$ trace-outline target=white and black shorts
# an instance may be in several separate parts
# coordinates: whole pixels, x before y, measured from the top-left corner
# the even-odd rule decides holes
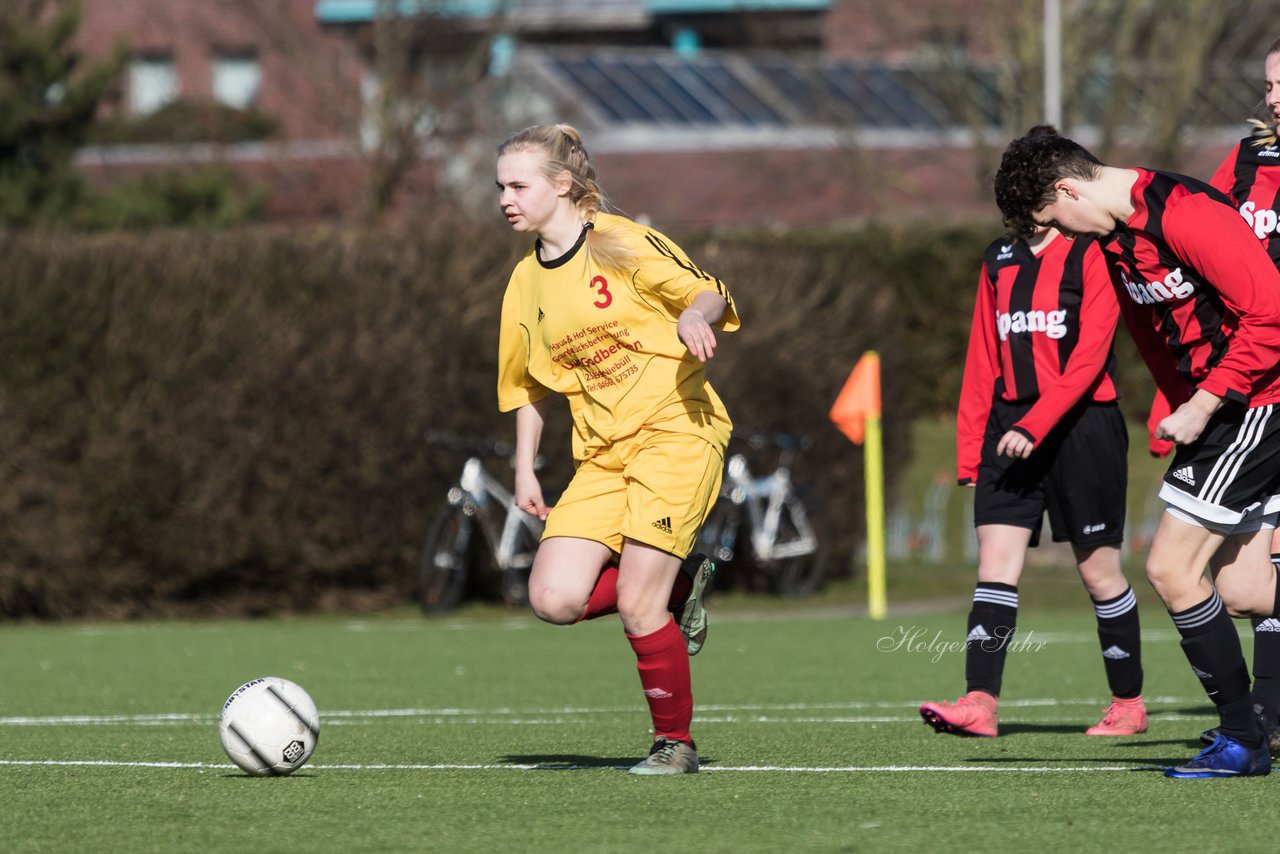
[[[1067,413],[1024,461],[995,455],[1000,438],[1030,409],[1031,403],[1011,403],[996,398],[988,418],[975,490],[974,521],[976,526],[999,524],[1031,529],[1031,546],[1039,543],[1042,521],[1047,509],[1054,542],[1069,542],[1082,549],[1121,544],[1125,524],[1128,436],[1123,416],[1115,403],[1082,403]]]
[[[1164,478],[1160,493],[1170,514],[1184,521],[1224,534],[1253,532],[1265,527],[1275,527],[1276,515],[1280,510],[1280,412],[1274,404],[1248,408],[1228,403],[1211,416],[1201,436],[1194,443],[1178,446]]]

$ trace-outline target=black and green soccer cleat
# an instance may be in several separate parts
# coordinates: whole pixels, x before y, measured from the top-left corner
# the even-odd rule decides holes
[[[695,553],[684,560],[681,566],[681,572],[689,576],[692,590],[676,615],[680,630],[686,641],[688,656],[695,656],[705,644],[708,628],[708,617],[704,602],[704,595],[716,569],[715,563],[703,554]]]

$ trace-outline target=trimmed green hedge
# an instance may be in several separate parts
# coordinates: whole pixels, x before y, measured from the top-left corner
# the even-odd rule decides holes
[[[496,412],[494,389],[498,314],[506,277],[525,245],[495,226],[442,220],[399,234],[344,229],[0,236],[0,448],[0,615],[50,617],[373,608],[410,598],[421,537],[462,463],[458,455],[426,446],[421,436],[428,427],[510,439],[513,419]],[[735,293],[745,325],[723,338],[709,375],[740,426],[810,433],[817,444],[799,463],[797,476],[822,490],[838,535],[831,567],[841,570],[862,534],[862,454],[829,425],[825,413],[860,354],[873,347],[883,356],[888,477],[910,452],[905,426],[913,414],[954,407],[980,251],[994,232],[986,228],[871,228],[846,235],[705,237],[673,235],[701,266],[722,278]],[[547,428],[548,486],[566,481],[569,473],[567,414],[560,407]]]

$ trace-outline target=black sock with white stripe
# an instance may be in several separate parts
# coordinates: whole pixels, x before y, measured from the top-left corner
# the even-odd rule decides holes
[[[1130,586],[1122,595],[1103,601],[1093,600],[1097,622],[1097,629],[1106,673],[1112,696],[1122,699],[1132,699],[1141,695],[1143,684],[1143,673],[1141,661],[1140,623],[1135,593]]]
[[[1253,670],[1254,682],[1252,692],[1253,703],[1275,724],[1280,717],[1280,554],[1273,554],[1271,560],[1278,573],[1276,595],[1272,616],[1265,619],[1257,619],[1253,621],[1254,635]]]
[[[1018,599],[1017,586],[994,582],[979,582],[975,588],[972,607],[969,615],[966,649],[966,671],[967,691],[982,691],[999,697],[1008,646],[1016,629]]]
[[[1249,674],[1234,625],[1215,589],[1209,598],[1186,610],[1170,614],[1182,638],[1181,645],[1193,671],[1200,680],[1208,696],[1218,708],[1220,719],[1219,731],[1251,747],[1260,745],[1260,734],[1252,712],[1252,702],[1249,692]]]

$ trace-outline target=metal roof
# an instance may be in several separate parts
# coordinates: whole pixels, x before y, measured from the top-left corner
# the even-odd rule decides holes
[[[606,128],[615,130],[710,131],[734,133],[787,132],[819,129],[912,135],[926,142],[932,135],[967,129],[1005,132],[1013,105],[997,66],[924,61],[902,62],[837,59],[815,53],[762,52],[709,49],[687,54],[660,48],[524,48],[519,52],[562,98]],[[1220,128],[1240,125],[1256,103],[1255,68],[1217,62],[1206,69],[1186,107],[1185,125],[1197,128]],[[1068,103],[1072,127],[1102,126],[1116,80],[1111,75],[1100,72],[1090,75]],[[1135,86],[1128,97],[1135,112],[1147,93]],[[1014,97],[1038,97],[1038,93],[1015,93]]]
[[[725,127],[764,129],[827,127],[929,131],[962,124],[920,69],[881,63],[841,61],[815,56],[708,51],[685,57],[666,50],[562,50],[539,52],[535,62],[579,105],[610,126]]]

